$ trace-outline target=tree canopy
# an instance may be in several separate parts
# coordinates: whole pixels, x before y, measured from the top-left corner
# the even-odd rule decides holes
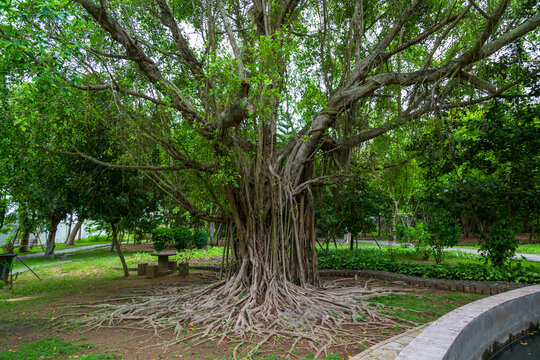
[[[284,329],[292,325],[282,318],[293,318],[301,324],[311,319],[326,319],[329,311],[343,314],[336,293],[309,299],[304,291],[319,285],[316,251],[313,188],[339,181],[372,152],[384,163],[400,159],[399,148],[391,155],[393,130],[415,129],[457,112],[499,97],[535,96],[531,84],[538,82],[538,28],[540,21],[537,2],[516,0],[451,2],[438,0],[388,1],[283,0],[107,1],[75,0],[71,2],[50,0],[12,2],[3,7],[0,50],[4,53],[2,86],[12,92],[21,81],[39,84],[43,88],[60,84],[86,93],[82,112],[91,114],[91,121],[106,125],[124,151],[123,156],[104,159],[73,142],[67,150],[45,140],[41,146],[58,153],[80,157],[99,165],[125,170],[143,171],[154,183],[194,217],[225,224],[232,232],[233,267],[226,280],[213,291],[188,300],[201,314],[197,321],[206,324],[231,318],[230,331],[264,331],[261,325],[271,314]],[[398,196],[410,196],[410,178],[400,177],[403,181]],[[519,63],[505,63],[513,47],[520,49]],[[403,169],[385,172],[389,178]]]

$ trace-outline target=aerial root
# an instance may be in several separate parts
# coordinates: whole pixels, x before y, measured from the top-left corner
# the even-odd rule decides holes
[[[289,282],[269,281],[259,288],[249,287],[239,288],[236,283],[222,282],[208,286],[197,285],[151,288],[137,298],[127,297],[115,302],[88,305],[89,312],[82,320],[83,326],[89,330],[113,326],[125,326],[137,322],[137,327],[152,330],[157,336],[160,330],[172,330],[176,336],[169,344],[196,338],[201,340],[197,344],[209,339],[242,339],[242,344],[250,343],[253,338],[258,342],[242,356],[247,359],[255,351],[261,351],[263,346],[271,341],[279,343],[285,339],[292,345],[289,356],[298,344],[313,349],[317,356],[328,353],[334,346],[348,346],[362,338],[362,332],[392,326],[398,323],[388,317],[383,317],[378,308],[368,304],[369,297],[405,292],[401,289],[345,283],[340,281],[327,282],[323,288],[307,286],[302,287]],[[236,359],[243,346],[235,346],[233,353]],[[264,294],[259,293],[264,288]]]

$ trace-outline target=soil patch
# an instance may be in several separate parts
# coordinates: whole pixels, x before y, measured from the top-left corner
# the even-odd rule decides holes
[[[96,346],[95,351],[114,353],[122,356],[124,360],[139,359],[216,359],[228,359],[237,347],[239,359],[241,354],[241,349],[252,348],[262,339],[254,338],[224,338],[220,341],[207,341],[195,332],[176,343],[170,343],[174,336],[171,331],[159,331],[159,336],[148,330],[141,330],[136,322],[126,322],[97,330],[84,332],[82,328],[76,325],[72,325],[71,321],[84,318],[85,314],[78,309],[80,304],[95,304],[101,302],[111,302],[124,301],[126,296],[133,296],[152,287],[172,286],[193,283],[201,284],[210,283],[217,279],[218,273],[203,271],[193,271],[188,278],[172,275],[151,279],[133,276],[107,281],[90,292],[82,292],[64,299],[48,318],[41,312],[42,319],[24,322],[12,320],[0,323],[0,350],[4,351],[26,343],[50,336],[57,336],[63,340],[84,343],[92,342]],[[400,323],[382,328],[378,324],[359,323],[340,329],[358,334],[354,341],[328,350],[346,359],[359,353],[368,347],[404,331],[408,328]],[[296,343],[287,338],[275,337],[260,349],[257,356],[262,358],[264,355],[275,354],[280,358],[298,359],[307,354],[317,352],[304,340],[300,340]],[[388,286],[409,291],[413,289],[423,290],[421,286],[406,285],[402,283],[364,278],[343,279],[344,283],[358,282],[362,284],[369,280],[368,285]],[[434,294],[443,295],[452,292],[430,289]],[[338,278],[325,278],[331,280]]]

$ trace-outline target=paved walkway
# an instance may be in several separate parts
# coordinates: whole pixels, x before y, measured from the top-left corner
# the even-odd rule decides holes
[[[520,253],[516,253],[513,259],[519,260],[523,260],[524,257],[526,261],[536,262],[540,262],[540,255]],[[449,247],[445,250],[454,251],[460,251],[464,253],[469,253],[479,255],[479,250],[471,248],[465,248]],[[394,242],[383,240],[378,241],[378,245],[391,246],[400,246],[401,244]],[[377,242],[373,240],[355,240],[360,243],[373,244],[377,244]]]
[[[414,328],[377,344],[367,349],[361,353],[351,358],[350,360],[372,360],[376,359],[381,360],[394,360],[400,352],[417,336],[430,324],[430,323]]]
[[[112,245],[108,244],[97,244],[95,245],[91,245],[83,246],[68,248],[60,250],[55,250],[54,254],[56,255],[60,255],[73,253],[91,250],[101,248],[109,247]],[[44,256],[44,252],[40,252],[38,253],[34,253],[23,255],[18,255],[19,258],[23,260],[27,259],[43,257]]]

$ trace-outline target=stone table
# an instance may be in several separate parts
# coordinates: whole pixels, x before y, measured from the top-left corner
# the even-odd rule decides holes
[[[152,256],[157,256],[158,258],[158,273],[162,274],[164,273],[168,273],[169,271],[168,263],[169,261],[169,256],[177,255],[176,254],[176,252],[158,252],[154,253],[151,253]]]

